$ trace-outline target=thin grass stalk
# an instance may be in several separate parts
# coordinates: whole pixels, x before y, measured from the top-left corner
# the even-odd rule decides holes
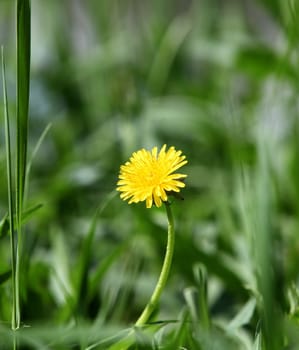
[[[24,188],[24,200],[26,203],[26,200],[28,196],[28,183],[32,166],[33,161],[40,147],[49,131],[52,125],[53,124],[49,123],[44,130],[37,142],[36,145],[33,150],[31,156],[28,160],[27,162],[26,173]]]
[[[7,93],[6,80],[5,69],[4,50],[2,45],[1,49],[2,67],[3,95],[4,105],[5,132],[6,156],[7,181],[8,199],[9,221],[10,241],[11,259],[12,281],[12,317],[11,326],[13,330],[17,329],[17,305],[16,284],[15,286],[16,278],[16,245],[17,239],[14,224],[14,205],[12,171],[12,160],[10,123],[9,116],[7,98]]]
[[[16,306],[16,324],[18,329],[20,325],[20,289],[19,285],[20,279],[20,262],[22,251],[22,221],[23,203],[26,174],[27,145],[28,131],[28,118],[30,75],[30,33],[31,29],[30,20],[30,0],[17,0],[17,141],[16,168],[16,225],[18,238],[16,252],[16,295],[17,299]]]
[[[274,212],[273,194],[271,192],[269,161],[269,152],[270,146],[264,140],[263,134],[260,134],[258,142],[258,163],[256,185],[256,229],[255,231],[253,251],[255,251],[256,275],[258,287],[262,300],[261,310],[262,326],[262,335],[264,346],[266,350],[277,350],[282,348],[282,339],[280,331],[282,326],[280,316],[281,318],[280,309],[277,300],[278,295],[275,289],[277,273],[273,250],[274,246],[272,229],[271,224],[271,218]]]

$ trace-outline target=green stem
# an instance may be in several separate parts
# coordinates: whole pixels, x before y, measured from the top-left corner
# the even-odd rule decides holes
[[[140,327],[147,323],[153,312],[156,308],[163,290],[166,284],[171,266],[174,248],[175,237],[174,224],[174,220],[171,208],[169,203],[165,202],[166,209],[168,221],[168,234],[166,251],[163,264],[159,278],[155,288],[149,301],[142,313],[136,322],[134,327]],[[109,346],[109,350],[126,350],[133,344],[134,340],[134,329],[132,329],[127,336],[116,343],[110,347]]]
[[[175,236],[174,225],[174,221],[172,212],[170,204],[167,202],[165,203],[168,221],[168,236],[167,243],[166,252],[162,268],[157,284],[149,301],[142,313],[134,325],[138,327],[144,325],[148,320],[156,308],[163,290],[166,284],[171,266],[174,248]]]

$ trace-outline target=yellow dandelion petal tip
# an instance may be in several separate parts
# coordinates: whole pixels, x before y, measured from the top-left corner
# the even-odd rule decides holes
[[[181,181],[188,175],[175,173],[175,171],[183,166],[187,163],[186,157],[182,155],[182,151],[176,151],[172,145],[167,151],[167,146],[164,144],[159,152],[156,146],[150,151],[143,149],[133,153],[129,160],[125,164],[120,166],[119,178],[117,185],[117,189],[120,193],[120,199],[127,200],[129,204],[145,201],[146,207],[151,208],[153,204],[159,207],[168,200],[168,195],[172,192],[179,192],[186,185]]]

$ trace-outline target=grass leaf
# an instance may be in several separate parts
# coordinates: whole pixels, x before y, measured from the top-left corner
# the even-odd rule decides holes
[[[31,28],[30,21],[30,0],[18,0],[17,3],[17,163],[16,186],[16,201],[17,199],[16,207],[19,224],[21,223],[22,208],[23,202],[24,188],[26,176],[27,141],[28,137],[28,118],[29,98],[30,76],[30,48],[31,44],[30,35]]]
[[[6,81],[5,70],[4,50],[1,46],[2,64],[3,88],[4,107],[5,125],[6,154],[7,183],[8,201],[8,210],[10,238],[10,247],[12,279],[12,297],[13,301],[12,306],[12,329],[18,328],[18,322],[19,318],[18,313],[18,294],[16,284],[17,263],[16,260],[16,249],[17,239],[15,231],[14,220],[14,204],[13,195],[14,195],[12,179],[12,162],[11,139],[10,122],[8,110]]]

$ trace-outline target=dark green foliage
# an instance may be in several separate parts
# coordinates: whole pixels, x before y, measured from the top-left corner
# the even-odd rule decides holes
[[[21,327],[17,332],[20,349],[98,349],[229,350],[263,350],[298,349],[299,339],[299,214],[298,21],[298,2],[290,0],[231,1],[217,0],[192,1],[154,0],[149,2],[133,0],[115,1],[0,1],[0,46],[4,42],[3,80],[0,104],[1,127],[0,170],[0,349],[11,349],[13,345],[11,323],[12,291],[11,239],[22,224],[21,292]],[[155,314],[146,326],[139,329],[133,327],[149,298],[159,275],[165,251],[167,227],[166,214],[163,208],[146,209],[144,203],[129,205],[121,200],[115,190],[119,167],[136,150],[165,144],[182,150],[188,159],[186,185],[179,198],[171,197],[176,227],[176,243],[170,277]]]

